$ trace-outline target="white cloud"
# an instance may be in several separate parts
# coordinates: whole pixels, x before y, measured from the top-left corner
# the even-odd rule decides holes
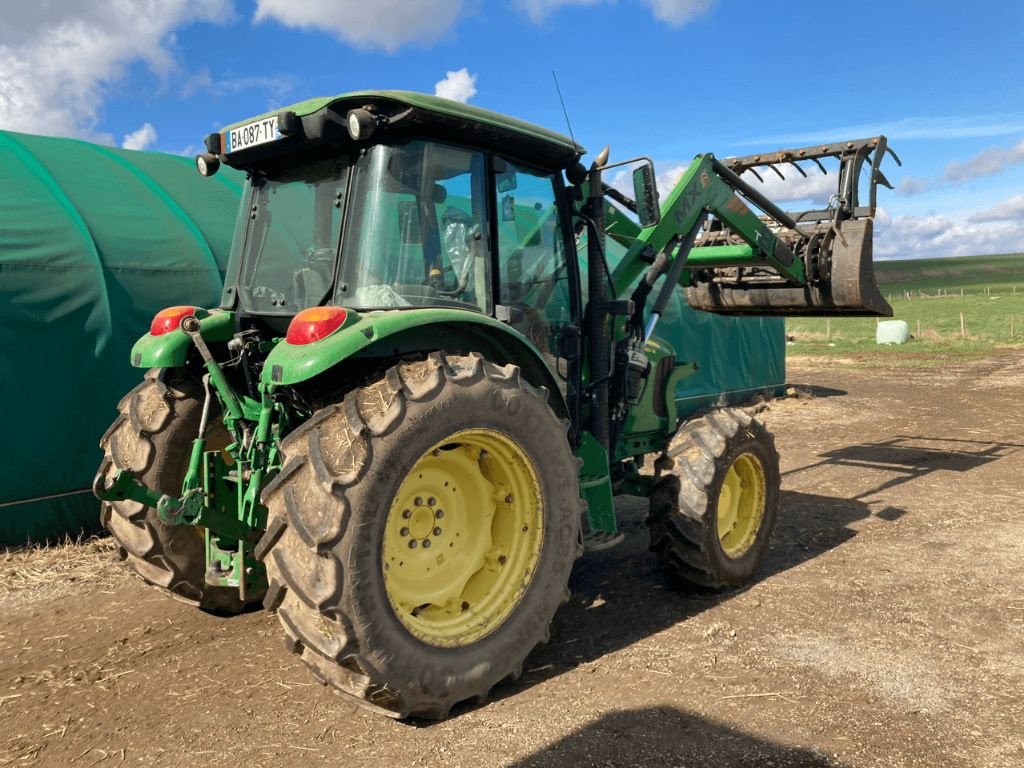
[[[757,169],[764,181],[760,181],[748,171],[741,177],[774,202],[779,203],[798,201],[810,201],[813,205],[824,206],[828,203],[830,196],[837,191],[837,173],[824,175],[816,168],[806,168],[807,178],[791,167],[782,166],[782,171],[786,178],[781,180],[773,171],[761,168]],[[663,201],[672,190],[689,167],[691,163],[675,163],[656,173],[656,182],[660,197]],[[617,172],[609,183],[631,197],[633,193],[630,170]]]
[[[641,0],[651,10],[655,18],[674,27],[681,27],[713,6],[717,0]],[[513,6],[528,17],[534,23],[541,24],[561,8],[571,6],[579,7],[610,4],[614,0],[512,0]]]
[[[995,174],[1009,166],[1024,163],[1024,139],[1010,148],[998,146],[986,148],[973,157],[963,163],[952,162],[946,167],[945,178],[950,181],[959,182],[982,176]]]
[[[124,75],[127,66],[143,61],[154,73],[166,78],[175,68],[172,33],[179,27],[197,21],[222,21],[232,15],[232,0],[65,0],[11,4],[4,9],[4,20],[0,34],[0,128],[53,135],[71,135],[111,141],[111,137],[95,132],[108,89]]]
[[[911,196],[923,193],[927,191],[931,188],[931,183],[928,178],[908,176],[903,178],[896,186],[895,193],[899,195]]]
[[[689,162],[670,166],[668,169],[656,173],[656,183],[659,195],[663,200],[672,189],[673,189],[689,166]],[[632,182],[630,178],[629,183],[631,190]]]
[[[656,186],[660,200],[664,202],[690,164],[676,164],[670,166],[665,170],[658,172],[656,164]],[[633,185],[632,171],[639,166],[633,166],[616,171],[606,183],[613,187],[632,199],[635,193]]]
[[[255,21],[274,20],[288,27],[324,30],[359,49],[381,49],[392,53],[405,44],[416,42],[427,43],[436,41],[453,27],[461,15],[464,0],[377,0],[370,2],[363,0],[256,0]]]
[[[979,212],[970,217],[969,222],[994,222],[1007,221],[1024,222],[1024,194],[1018,194],[987,210]]]
[[[122,142],[122,148],[132,150],[144,150],[148,149],[154,145],[158,138],[157,132],[150,122],[145,122],[139,129],[126,135]]]
[[[469,73],[468,68],[463,68],[456,71],[448,71],[445,78],[435,84],[435,96],[465,103],[478,92],[475,85],[477,76]]]
[[[605,3],[608,0],[513,0],[513,6],[517,8],[536,24],[542,24],[554,13],[562,7],[567,6],[591,6]]]
[[[270,76],[240,76],[233,74],[223,74],[215,78],[207,67],[203,67],[192,74],[181,87],[181,98],[188,99],[202,92],[216,97],[226,93],[238,93],[244,91],[258,91],[266,96],[267,110],[282,106],[296,88],[296,78],[290,75]]]
[[[761,136],[738,142],[737,146],[753,146],[776,147],[806,145],[874,136],[884,133],[891,142],[918,139],[952,139],[1009,135],[1024,131],[1024,119],[1019,115],[994,115],[920,117],[856,124],[790,133]]]
[[[877,221],[874,242],[874,252],[877,259],[904,258],[917,258],[976,255],[1024,251],[1024,220],[990,222],[971,219],[965,222],[958,222],[946,216],[932,214],[925,216],[899,216],[891,219],[887,227],[882,221]]]
[[[213,90],[214,86],[214,81],[209,69],[205,66],[196,71],[187,79],[182,87],[181,92],[182,98],[187,99],[191,98],[201,92],[208,92]]]
[[[760,181],[749,172],[743,173],[742,178],[774,202],[778,203],[798,201],[809,201],[816,206],[823,206],[828,203],[830,196],[837,193],[838,185],[838,175],[837,171],[825,176],[816,166],[806,169],[806,177],[794,168],[784,165],[779,167],[786,179],[781,178],[768,168],[757,168],[764,182]]]
[[[675,27],[680,27],[709,10],[714,4],[716,0],[643,0],[646,5],[650,7],[656,19]]]
[[[874,254],[877,259],[920,258],[1024,252],[1024,192],[960,222],[946,215],[933,214],[922,216],[894,216],[883,206],[877,206],[875,219]],[[765,181],[762,185],[750,173],[742,177],[776,203],[809,201],[816,206],[824,206],[835,191],[837,176],[834,172],[824,175],[817,169],[807,169],[807,178],[782,166],[787,178],[784,182],[771,172],[758,169]],[[666,166],[656,177],[662,202],[687,169],[688,162]],[[631,197],[633,193],[629,171],[620,171],[612,177],[610,184]]]

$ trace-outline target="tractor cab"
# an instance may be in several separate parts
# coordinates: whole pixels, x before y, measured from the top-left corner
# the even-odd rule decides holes
[[[303,309],[327,304],[361,312],[431,307],[462,310],[497,317],[516,328],[543,352],[553,355],[561,329],[579,315],[578,278],[561,170],[585,151],[566,137],[479,109],[419,94],[363,93],[314,102],[230,128],[206,138],[211,153],[199,157],[200,171],[213,172],[221,160],[249,173],[221,307],[278,330]]]

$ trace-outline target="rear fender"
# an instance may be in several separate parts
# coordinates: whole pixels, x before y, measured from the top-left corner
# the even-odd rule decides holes
[[[491,317],[468,311],[424,308],[410,310],[371,312],[361,315],[358,321],[319,341],[307,345],[278,344],[269,354],[262,372],[262,383],[275,387],[295,385],[340,374],[340,367],[348,360],[373,358],[384,359],[442,350],[461,353],[477,352],[496,364],[514,364],[520,367],[523,377],[534,386],[544,386],[549,392],[549,403],[560,417],[566,416],[568,411],[554,375],[538,348],[509,326]]]
[[[147,333],[136,342],[131,351],[131,363],[133,367],[148,369],[153,368],[170,368],[184,366],[189,350],[193,348],[193,341],[178,327],[177,329],[157,336]],[[233,312],[216,309],[210,311],[208,315],[200,319],[200,334],[206,342],[225,342],[230,340],[235,331],[235,318]]]

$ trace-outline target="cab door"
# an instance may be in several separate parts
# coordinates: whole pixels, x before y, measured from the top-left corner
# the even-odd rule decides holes
[[[497,303],[500,315],[539,349],[552,370],[556,372],[562,394],[569,399],[575,398],[576,386],[568,386],[577,374],[580,305],[578,267],[566,224],[565,191],[558,173],[531,168],[496,156],[493,160],[494,211],[497,270]]]

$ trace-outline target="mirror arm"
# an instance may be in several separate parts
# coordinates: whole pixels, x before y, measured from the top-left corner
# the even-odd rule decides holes
[[[636,202],[618,190],[606,184],[603,184],[603,194],[621,205],[634,214],[638,214],[638,207]]]

